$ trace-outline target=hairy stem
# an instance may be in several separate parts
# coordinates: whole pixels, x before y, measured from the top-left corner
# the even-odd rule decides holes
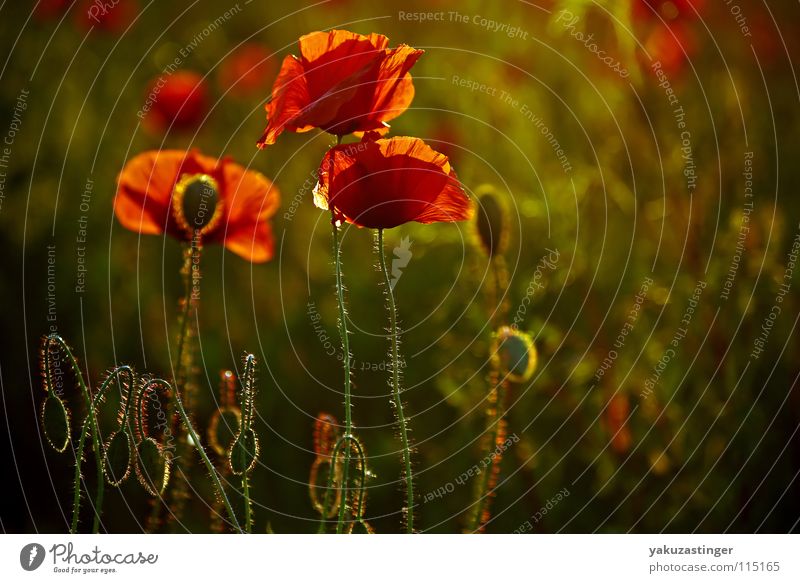
[[[337,221],[332,211],[332,221],[333,251],[335,264],[336,284],[336,289],[339,313],[339,332],[342,344],[344,371],[345,430],[343,438],[349,439],[352,433],[351,386],[351,371],[349,343],[342,277],[341,256],[341,245]],[[343,465],[342,480],[343,495],[339,510],[336,532],[340,534],[344,529],[346,499],[348,499],[347,493],[351,455],[351,451],[349,447],[345,450]]]
[[[103,460],[101,452],[98,423],[95,414],[95,402],[92,398],[78,366],[76,359],[67,345],[59,336],[55,335],[49,337],[45,350],[45,357],[47,361],[45,366],[48,376],[50,373],[49,358],[49,346],[51,342],[57,344],[65,353],[79,385],[86,405],[89,410],[87,417],[92,435],[93,450],[95,455],[97,476],[97,491],[95,501],[95,509],[93,525],[93,533],[98,533],[101,513],[103,502],[105,481],[103,471]],[[86,423],[84,423],[82,429],[76,456],[74,479],[73,512],[70,531],[74,535],[77,531],[80,503],[81,469],[87,431]]]
[[[184,262],[181,269],[181,275],[184,288],[180,306],[179,329],[174,368],[174,378],[175,392],[181,394],[186,401],[186,406],[192,407],[191,394],[188,390],[188,380],[192,361],[191,354],[186,352],[191,330],[189,324],[193,310],[197,306],[199,290],[193,294],[192,285],[192,272],[193,268],[199,269],[201,246],[200,239],[196,237],[184,248]],[[181,459],[184,466],[184,472],[183,480],[175,480],[174,487],[170,489],[170,503],[171,507],[170,522],[180,519],[188,494],[187,488],[189,465],[191,458],[191,446],[177,434],[179,451],[176,459]],[[157,498],[153,503],[153,509],[150,519],[152,525],[157,526],[159,522],[161,507]],[[174,419],[176,412],[174,403],[170,404],[169,419]]]
[[[408,425],[404,412],[401,394],[399,362],[399,345],[396,307],[393,290],[385,259],[383,229],[377,229],[377,250],[380,260],[380,266],[383,273],[390,317],[390,331],[392,378],[391,382],[393,397],[400,433],[404,466],[404,480],[407,497],[406,520],[406,529],[407,533],[413,533],[414,507],[413,474],[411,459],[411,451],[408,434]]]
[[[185,410],[178,391],[173,391],[175,405],[191,439],[211,476],[218,494],[224,505],[229,516],[230,520],[236,531],[244,533],[236,517],[231,504],[225,492],[216,469],[205,451],[196,432],[193,427]]]
[[[249,481],[248,474],[246,471],[242,477],[242,484],[244,501],[245,523],[245,530],[249,535],[252,531],[252,516],[251,501],[249,493]]]
[[[496,449],[499,436],[503,435],[505,423],[505,407],[504,398],[505,386],[504,382],[498,382],[498,372],[494,370],[491,374],[492,391],[487,416],[487,433],[485,457],[491,460],[489,467],[484,470],[476,490],[475,503],[467,531],[473,533],[482,532],[489,517],[489,508],[493,487],[493,477],[498,470],[501,457],[494,455]]]

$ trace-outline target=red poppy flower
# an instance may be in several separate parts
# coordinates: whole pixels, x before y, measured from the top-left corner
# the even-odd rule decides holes
[[[192,71],[184,70],[178,70],[171,74],[165,74],[158,77],[150,83],[145,99],[146,124],[149,129],[160,131],[170,129],[186,131],[196,129],[208,113],[208,90],[202,76]]]
[[[273,143],[283,131],[302,132],[318,127],[337,136],[355,132],[384,129],[388,121],[400,115],[410,104],[415,94],[411,76],[408,72],[423,52],[405,45],[390,50],[387,37],[377,34],[366,36],[346,31],[335,30],[330,32],[314,32],[299,38],[300,58],[290,55],[285,58],[272,91],[271,101],[266,105],[268,126],[258,144],[262,148]]]
[[[696,44],[693,33],[685,26],[678,24],[674,24],[668,28],[664,27],[657,27],[650,33],[645,42],[646,51],[654,61],[659,61],[663,69],[670,75],[679,74],[690,57],[695,52]]]
[[[41,21],[51,20],[59,18],[67,11],[74,0],[39,0],[33,11],[34,17]]]
[[[325,155],[319,170],[319,181],[314,192],[315,204],[322,209],[332,208],[336,220],[349,222],[360,227],[379,228],[391,228],[410,221],[425,223],[467,220],[473,215],[473,208],[446,156],[427,146],[421,139],[409,137],[394,137],[390,139],[377,139],[376,133],[368,133],[361,142],[334,147]]]
[[[646,31],[644,44],[647,53],[653,61],[659,61],[667,74],[679,74],[690,57],[695,52],[697,43],[691,25],[697,18],[704,5],[705,0],[634,0],[633,9],[633,18],[643,25]],[[645,63],[649,65],[649,60]]]
[[[635,19],[641,21],[660,21],[661,18],[668,23],[676,21],[693,20],[697,17],[697,13],[702,9],[705,0],[634,0],[633,7],[633,14]]]
[[[271,52],[259,43],[248,43],[238,48],[223,61],[219,73],[219,82],[221,87],[236,96],[245,96],[261,90],[267,85],[267,79],[272,75],[275,65]]]
[[[164,150],[141,153],[128,162],[118,177],[118,189],[114,205],[115,214],[124,227],[143,234],[157,234],[166,233],[180,240],[191,241],[196,235],[204,242],[221,242],[231,251],[252,262],[265,262],[273,255],[273,240],[270,225],[267,221],[275,212],[279,204],[280,192],[269,180],[258,172],[246,170],[228,158],[219,160],[205,156],[196,151],[189,152]]]
[[[139,11],[139,6],[136,0],[85,0],[80,6],[77,15],[79,24],[86,28],[94,28],[113,33],[121,33],[132,23]]]

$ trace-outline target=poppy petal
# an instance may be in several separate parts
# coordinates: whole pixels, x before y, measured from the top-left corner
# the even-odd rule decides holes
[[[273,143],[283,131],[303,132],[315,127],[339,135],[370,130],[385,130],[385,122],[396,117],[409,107],[414,95],[412,79],[408,72],[423,52],[404,45],[389,50],[386,36],[375,34],[366,36],[342,30],[316,32],[303,36],[299,42],[301,57],[286,57],[272,91],[272,99],[267,105],[268,126],[257,145],[262,148]]]
[[[438,195],[415,220],[424,224],[435,222],[450,222],[470,220],[474,217],[474,205],[465,193],[461,184],[453,170],[451,170],[446,188],[441,191]]]
[[[332,208],[336,218],[359,226],[373,228],[391,228],[410,221],[425,223],[467,220],[472,214],[472,206],[446,156],[432,149],[418,138],[400,137],[376,140],[374,133],[369,132],[361,143],[336,146],[327,153],[319,170],[319,182],[315,191],[315,204],[322,208]]]
[[[242,258],[254,263],[262,263],[271,259],[274,254],[274,242],[271,227],[269,223],[265,221],[250,224],[249,227],[241,228],[227,234],[225,240],[225,247]]]
[[[346,43],[351,45],[347,51],[352,52],[356,46],[362,50],[367,47],[372,50],[385,50],[388,46],[388,37],[375,33],[368,35],[362,35],[344,30],[332,30],[328,32],[317,31],[301,36],[298,42],[302,58],[307,62],[313,62],[321,58],[326,57],[332,52],[342,47]]]
[[[224,178],[224,194],[227,213],[227,219],[229,226],[237,225],[246,222],[252,223],[265,220],[273,216],[279,207],[280,201],[280,193],[277,187],[268,179],[259,172],[248,170],[237,164],[230,162],[224,164],[223,174]]]
[[[223,191],[226,219],[212,235],[214,239],[224,238],[226,247],[251,262],[263,262],[272,258],[273,246],[272,232],[267,220],[274,215],[280,205],[280,194],[278,188],[268,179],[258,172],[247,170],[234,162],[226,161],[223,164]]]
[[[145,234],[159,234],[164,232],[169,220],[169,203],[178,175],[187,155],[185,151],[152,151],[138,155],[128,162],[118,177],[118,190],[114,204],[115,214],[122,225],[131,230]]]

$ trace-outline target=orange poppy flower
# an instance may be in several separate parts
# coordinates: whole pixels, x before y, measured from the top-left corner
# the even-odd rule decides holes
[[[157,234],[166,233],[180,240],[189,241],[198,236],[203,242],[221,242],[231,251],[252,262],[265,262],[273,256],[273,239],[270,224],[266,221],[277,211],[280,195],[278,189],[265,177],[258,172],[246,170],[228,158],[218,160],[193,151],[163,150],[142,153],[128,162],[118,177],[118,188],[114,205],[115,214],[124,227],[143,234]]]
[[[334,147],[325,155],[319,170],[319,181],[314,192],[315,205],[323,209],[332,208],[336,220],[349,222],[360,227],[379,228],[390,228],[412,221],[423,223],[460,221],[471,219],[473,208],[446,156],[432,149],[419,138],[407,137],[394,137],[390,139],[377,139],[377,134],[371,132],[365,135],[361,142]]]
[[[387,37],[377,34],[366,36],[342,30],[335,30],[328,32],[314,32],[299,38],[300,58],[290,55],[285,58],[266,107],[269,124],[257,145],[262,148],[273,143],[283,131],[304,132],[318,127],[337,136],[356,132],[384,129],[388,121],[400,115],[410,104],[414,95],[414,88],[409,71],[423,52],[403,44],[390,50]]]

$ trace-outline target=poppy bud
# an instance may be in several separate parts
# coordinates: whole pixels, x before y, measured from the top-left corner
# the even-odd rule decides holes
[[[331,457],[335,442],[338,438],[338,422],[334,416],[323,412],[318,415],[314,423],[314,451],[318,457]]]
[[[537,363],[537,353],[532,338],[527,334],[504,325],[498,331],[495,336],[492,358],[498,367],[502,375],[512,382],[521,383],[528,381],[535,371]]]
[[[41,418],[45,436],[50,445],[59,453],[64,452],[69,442],[70,431],[69,428],[69,413],[62,400],[54,394],[46,398],[42,406]]]
[[[175,187],[173,203],[173,207],[178,225],[191,236],[195,232],[204,233],[213,229],[221,216],[221,208],[219,204],[219,196],[218,185],[215,179],[205,174],[197,174],[195,175],[184,175]]]
[[[479,207],[476,214],[476,231],[480,245],[485,252],[490,258],[504,253],[508,243],[508,225],[507,212],[502,199],[493,186],[489,185],[482,185],[477,189],[476,194]]]
[[[238,434],[230,449],[228,456],[230,467],[232,471],[235,475],[242,475],[250,472],[254,466],[259,454],[259,443],[257,437],[252,429],[248,428]]]
[[[131,460],[131,447],[129,435],[124,431],[119,431],[112,434],[105,447],[105,472],[108,482],[113,486],[118,486],[127,479],[130,472]]]
[[[170,475],[170,466],[161,446],[152,437],[146,437],[141,441],[137,447],[137,455],[135,469],[136,474],[139,481],[146,491],[153,496],[157,496],[165,491]]]
[[[214,414],[209,425],[208,432],[209,443],[212,449],[219,455],[224,456],[226,451],[230,449],[234,441],[239,430],[241,418],[241,413],[238,407],[224,407]]]

